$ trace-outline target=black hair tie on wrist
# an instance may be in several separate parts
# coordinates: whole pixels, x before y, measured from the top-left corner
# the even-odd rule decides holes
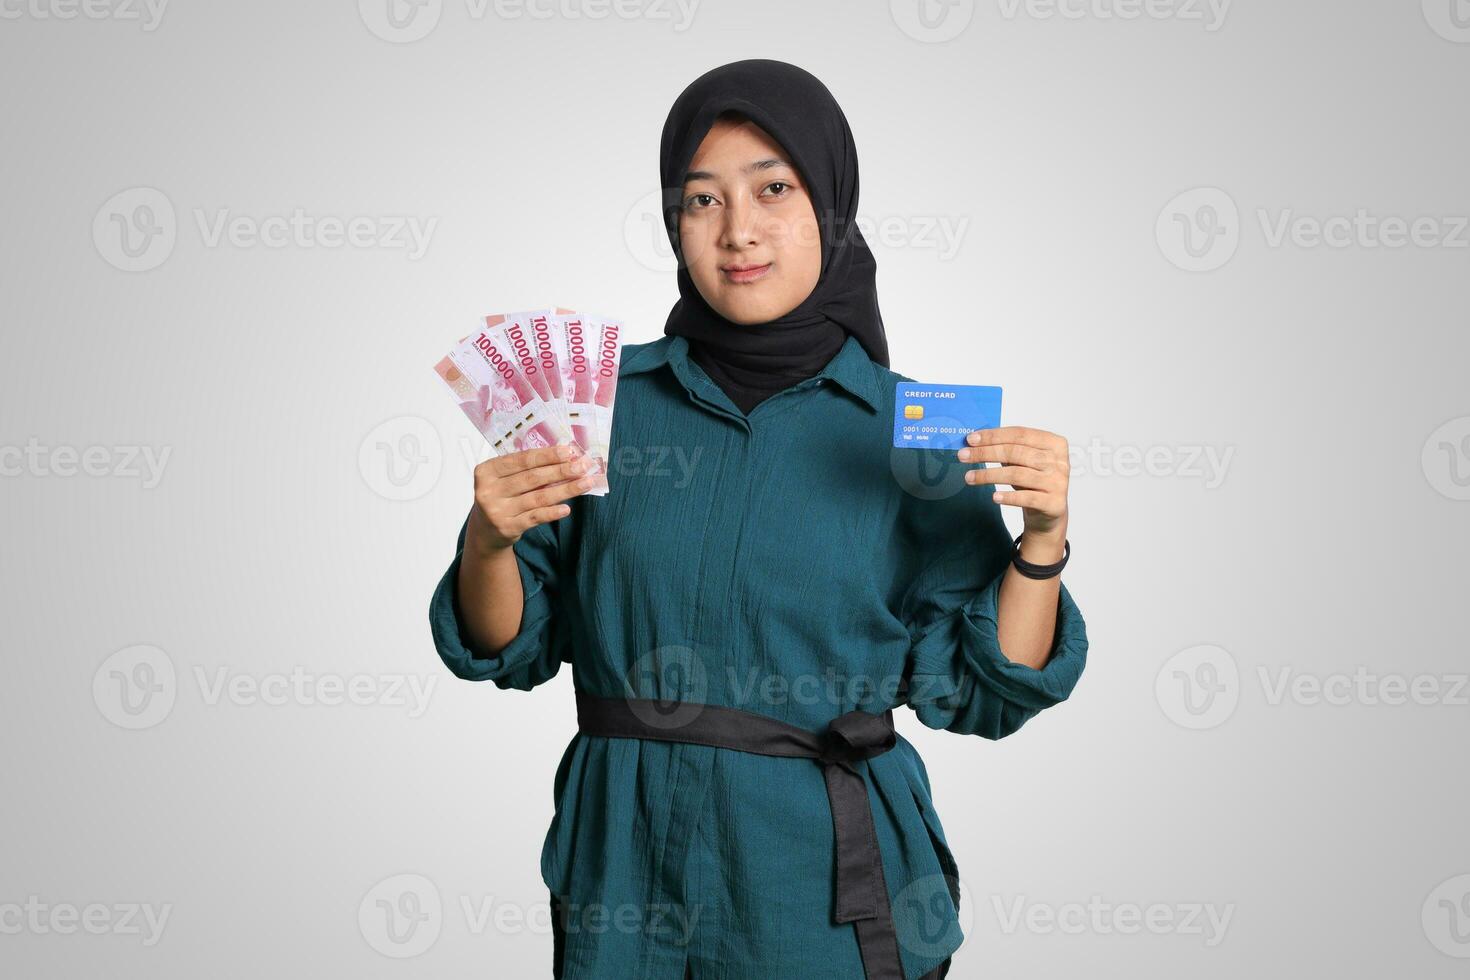
[[[1068,562],[1070,555],[1070,545],[1069,540],[1064,540],[1064,554],[1060,561],[1050,565],[1041,565],[1024,560],[1020,554],[1020,542],[1024,534],[1024,530],[1021,535],[1017,536],[1013,543],[1012,563],[1022,575],[1034,579],[1044,579],[1054,577],[1060,574]]]

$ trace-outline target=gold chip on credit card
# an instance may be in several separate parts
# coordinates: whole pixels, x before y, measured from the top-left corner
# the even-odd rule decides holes
[[[923,418],[923,405],[904,405],[904,419],[915,420]]]

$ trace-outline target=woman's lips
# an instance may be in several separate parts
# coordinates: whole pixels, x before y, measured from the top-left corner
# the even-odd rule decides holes
[[[753,282],[766,275],[771,266],[767,263],[763,265],[738,267],[722,267],[722,271],[731,282],[739,284]]]

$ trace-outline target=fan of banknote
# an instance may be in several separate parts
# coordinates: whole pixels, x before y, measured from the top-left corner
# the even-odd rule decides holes
[[[574,445],[594,463],[589,473],[599,480],[587,493],[600,496],[608,493],[607,460],[620,355],[622,324],[620,320],[554,307],[521,312],[486,315],[434,368],[453,394],[463,412],[490,444],[492,457],[560,443]]]

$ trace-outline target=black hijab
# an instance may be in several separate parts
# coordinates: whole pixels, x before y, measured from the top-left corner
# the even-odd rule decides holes
[[[716,67],[691,83],[676,100],[664,125],[659,153],[665,226],[678,263],[678,286],[681,298],[671,310],[663,333],[687,337],[692,357],[744,413],[771,395],[821,371],[851,334],[857,338],[873,361],[888,366],[888,350],[876,292],[876,262],[856,224],[859,183],[855,143],[845,116],[825,84],[798,66],[772,60],[751,59]],[[820,278],[809,296],[786,315],[763,324],[743,325],[725,319],[705,302],[689,275],[679,247],[678,222],[685,174],[699,145],[718,115],[733,110],[757,124],[785,149],[806,184],[820,228],[822,247]]]

